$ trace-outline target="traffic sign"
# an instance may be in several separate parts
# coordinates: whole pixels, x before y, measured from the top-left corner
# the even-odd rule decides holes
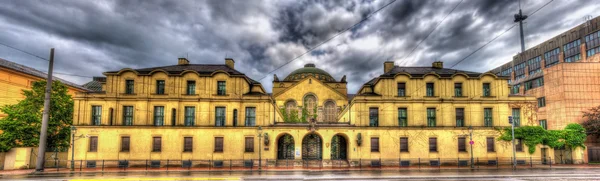
[[[513,117],[512,116],[508,116],[509,123],[512,124],[513,122]]]
[[[473,143],[475,142],[471,140],[469,143],[471,145],[475,144]]]

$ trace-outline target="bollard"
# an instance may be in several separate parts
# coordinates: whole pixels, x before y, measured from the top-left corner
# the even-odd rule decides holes
[[[418,167],[420,170],[421,166],[420,161],[420,156],[418,159]]]
[[[80,166],[79,170],[81,173],[82,169],[82,160],[80,160]]]

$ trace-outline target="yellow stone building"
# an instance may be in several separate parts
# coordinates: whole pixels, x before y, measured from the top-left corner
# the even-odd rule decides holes
[[[519,125],[537,125],[535,117],[535,97],[510,96],[506,77],[500,77],[491,73],[478,73],[443,68],[442,62],[436,62],[430,67],[399,67],[390,62],[385,62],[383,74],[364,84],[356,94],[348,94],[345,75],[338,81],[325,71],[310,63],[291,73],[281,80],[274,74],[272,94],[267,93],[260,83],[235,70],[233,59],[225,59],[225,64],[211,65],[190,64],[186,58],[180,58],[177,65],[138,69],[125,69],[104,73],[106,80],[102,86],[104,91],[79,94],[75,97],[74,120],[78,137],[85,137],[75,141],[74,160],[212,160],[215,166],[227,160],[255,160],[261,158],[269,165],[279,165],[282,160],[301,166],[313,159],[325,165],[334,163],[355,166],[367,160],[372,164],[384,164],[392,160],[407,160],[415,163],[417,159],[435,165],[435,159],[445,162],[469,160],[471,153],[482,162],[493,160],[510,160],[512,153],[510,143],[496,140],[499,135],[498,128],[509,126],[508,116],[513,116]],[[553,151],[540,145],[532,156],[527,151],[526,146],[518,144],[516,157],[540,160],[543,156]],[[473,147],[469,147],[470,129],[472,133]]]

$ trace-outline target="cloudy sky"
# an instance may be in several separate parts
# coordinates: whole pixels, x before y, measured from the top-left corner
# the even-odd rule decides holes
[[[77,1],[47,0],[8,0],[0,3],[0,43],[12,46],[42,57],[48,57],[50,47],[56,48],[55,71],[79,76],[57,75],[62,78],[81,84],[91,80],[90,76],[101,76],[102,72],[121,69],[126,67],[138,68],[176,64],[178,57],[187,56],[193,64],[223,64],[226,56],[236,59],[236,68],[261,83],[270,92],[274,73],[281,78],[307,63],[313,63],[332,74],[337,81],[345,74],[349,83],[349,93],[355,93],[362,84],[383,72],[383,62],[389,60],[403,66],[430,66],[432,61],[441,60],[448,68],[513,25],[513,15],[519,10],[518,0],[413,0],[397,0],[349,31],[342,32],[394,0],[333,0],[329,1],[293,0],[263,1],[259,0],[167,1],[143,0],[103,1],[97,0]],[[595,0],[555,0],[531,16],[525,24],[526,46],[530,47],[584,22],[584,16],[599,16],[600,3]],[[520,50],[518,28],[514,28],[454,68],[473,71],[484,72],[507,62]],[[0,57],[41,70],[47,70],[47,62],[30,55],[0,45]],[[524,14],[529,14],[551,0],[522,0],[521,4]],[[427,39],[417,46],[458,3],[456,8]],[[313,48],[313,51],[282,67],[287,62]],[[338,34],[339,35],[318,47],[318,45]]]

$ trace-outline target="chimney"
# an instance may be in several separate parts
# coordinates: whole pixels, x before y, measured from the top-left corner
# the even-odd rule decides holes
[[[232,69],[234,69],[234,67],[235,61],[231,58],[225,58],[225,62],[226,66]]]
[[[441,61],[436,61],[432,63],[432,67],[434,68],[441,69],[443,68],[443,62]]]
[[[384,73],[386,73],[390,71],[394,68],[394,62],[392,61],[388,61],[384,62]]]
[[[178,65],[188,65],[189,64],[189,60],[186,58],[178,58]]]

